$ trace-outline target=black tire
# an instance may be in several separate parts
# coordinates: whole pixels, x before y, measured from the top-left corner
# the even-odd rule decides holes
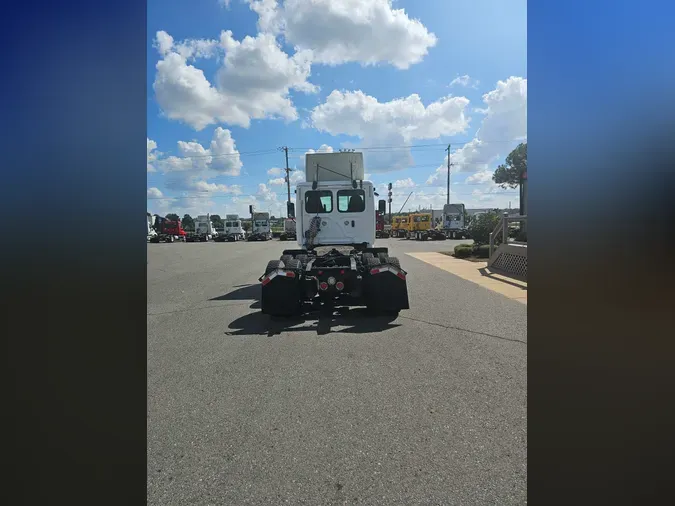
[[[302,267],[306,266],[309,260],[309,259],[308,255],[301,254],[296,256],[296,259],[301,262]]]
[[[381,262],[379,258],[369,257],[367,257],[363,260],[365,260],[365,265],[369,267],[369,268],[381,265]]]
[[[173,243],[175,239],[174,240],[174,236],[170,236],[169,238],[169,242],[172,243]]]
[[[285,266],[283,262],[279,260],[272,260],[268,262],[267,267],[265,271],[265,274],[269,273],[269,272],[280,268],[284,268],[284,266]]]
[[[362,258],[364,259],[364,263],[368,258],[374,258],[374,254],[371,252],[366,252],[362,254]]]
[[[285,265],[288,265],[290,261],[294,260],[292,255],[282,255],[280,259]]]
[[[390,265],[392,265],[400,270],[401,268],[399,259],[396,257],[388,257],[388,262],[386,262]]]
[[[297,259],[291,259],[287,262],[285,262],[285,268],[293,270],[301,270],[302,268],[302,263]]]
[[[382,252],[377,254],[377,256],[380,261],[381,264],[385,264],[388,263],[388,254]]]

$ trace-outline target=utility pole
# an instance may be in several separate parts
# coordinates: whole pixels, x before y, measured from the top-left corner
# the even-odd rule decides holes
[[[285,155],[285,177],[287,185],[287,191],[288,195],[287,202],[287,217],[289,218],[291,217],[289,212],[290,210],[291,197],[290,186],[290,173],[291,169],[289,168],[288,157],[288,146],[284,146],[279,149],[284,151]]]
[[[449,143],[446,149],[446,150],[448,154],[447,159],[447,199],[446,204],[450,204],[450,169],[453,164],[450,161],[451,146]]]

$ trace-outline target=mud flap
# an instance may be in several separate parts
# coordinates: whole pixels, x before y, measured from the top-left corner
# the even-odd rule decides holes
[[[262,285],[261,292],[261,313],[274,316],[288,316],[299,313],[302,304],[301,285],[300,280],[295,272],[280,269],[271,272],[261,278]]]
[[[405,309],[409,309],[406,275],[404,271],[400,271],[392,267],[382,266],[383,267],[373,269],[370,274],[364,277],[365,285],[364,295],[369,307],[377,311],[396,311]],[[373,273],[373,271],[380,269],[378,273]]]

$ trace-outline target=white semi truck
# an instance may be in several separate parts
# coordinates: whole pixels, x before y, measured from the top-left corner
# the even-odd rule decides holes
[[[216,238],[218,234],[211,220],[210,214],[205,215],[201,215],[197,216],[194,220],[195,228],[194,236],[197,241],[206,242]]]
[[[270,220],[270,216],[268,212],[254,212],[252,218],[252,228],[251,233],[248,237],[248,241],[266,241],[272,239],[272,234]]]
[[[376,229],[376,206],[373,183],[364,179],[363,154],[356,152],[306,154],[306,181],[298,184],[296,192],[296,221],[298,249],[284,250],[280,260],[271,260],[259,280],[262,284],[261,307],[262,313],[277,317],[288,316],[304,312],[308,305],[315,308],[323,306],[365,306],[373,312],[397,315],[401,309],[409,309],[406,274],[397,258],[388,256],[388,248],[374,248]],[[381,199],[377,204],[378,211],[385,213],[386,201]]]
[[[443,210],[443,229],[449,239],[465,239],[469,238],[469,235],[465,221],[465,204],[445,204]]]
[[[241,220],[237,214],[227,214],[226,217],[223,237],[218,239],[223,241],[226,240],[230,242],[234,242],[246,239],[246,233],[242,225]]]
[[[296,222],[294,218],[288,218],[284,220],[284,231],[280,235],[279,239],[282,241],[292,240],[297,241],[296,228]]]

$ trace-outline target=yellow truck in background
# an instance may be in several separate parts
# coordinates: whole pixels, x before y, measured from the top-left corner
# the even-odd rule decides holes
[[[406,238],[411,239],[424,241],[429,240],[445,240],[446,236],[441,230],[437,230],[432,227],[432,213],[417,213],[409,215],[409,224]]]
[[[408,216],[393,216],[392,231],[392,236],[398,238],[406,238],[407,236],[409,220]]]

